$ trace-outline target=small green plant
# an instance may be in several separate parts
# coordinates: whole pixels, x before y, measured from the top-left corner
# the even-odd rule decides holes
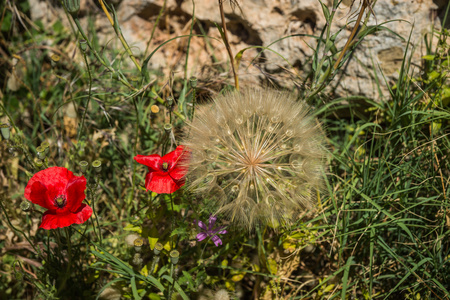
[[[369,107],[358,107],[358,95],[326,101],[319,96],[331,83],[364,37],[383,29],[383,24],[368,26],[376,1],[363,0],[349,23],[353,31],[340,49],[336,44],[345,31],[332,32],[331,25],[342,1],[320,2],[326,24],[318,36],[305,76],[293,79],[304,87],[297,93],[244,87],[238,76],[246,50],[272,51],[271,45],[255,46],[232,52],[224,7],[228,2],[218,1],[217,13],[222,22],[218,28],[229,57],[231,69],[224,64],[218,68],[233,72],[234,86],[227,85],[228,72],[219,76],[212,101],[203,95],[210,94],[209,78],[189,77],[187,64],[192,38],[212,39],[201,32],[204,25],[195,18],[195,5],[187,27],[188,34],[170,38],[140,55],[129,45],[112,1],[98,0],[98,8],[116,36],[102,45],[87,10],[86,23],[81,21],[79,0],[62,0],[61,4],[72,27],[66,29],[61,18],[48,28],[29,20],[29,4],[25,1],[0,2],[0,40],[4,54],[0,93],[0,186],[1,225],[0,298],[67,299],[363,299],[447,299],[450,295],[450,198],[449,174],[450,133],[449,33],[447,29],[433,30],[426,38],[427,50],[421,72],[411,73],[411,50],[407,48],[396,84],[390,87],[386,103],[364,98]],[[183,71],[168,78],[148,67],[156,52],[179,39],[185,39]],[[168,13],[165,3],[156,14],[154,29]],[[245,10],[245,1],[238,4]],[[147,44],[153,39],[154,28]]]

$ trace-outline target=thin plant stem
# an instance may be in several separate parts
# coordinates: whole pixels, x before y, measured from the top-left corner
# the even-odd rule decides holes
[[[172,212],[171,229],[171,230],[173,234],[175,220],[174,209],[173,203],[173,199],[172,194],[169,194],[170,196]],[[171,233],[171,248],[174,249],[174,237]]]
[[[43,258],[38,246],[37,248],[36,248],[31,241],[24,232],[16,228],[11,222],[7,213],[6,209],[3,204],[3,196],[0,200],[0,205],[4,214],[6,218],[7,222],[12,229],[22,234],[22,235],[27,241],[31,246],[36,253],[42,258]]]
[[[72,249],[71,238],[68,227],[65,227],[64,229],[66,234],[66,238],[68,247],[68,261],[67,272],[66,276],[70,276],[71,271],[72,259]]]
[[[92,203],[93,209],[93,211],[95,215],[97,225],[98,233],[100,244],[101,247],[102,245],[102,237],[101,228],[99,223],[99,219],[95,208],[95,202],[97,199],[95,191],[94,191],[92,199],[93,199]],[[96,189],[98,186],[98,179],[97,177],[95,178],[96,184]]]
[[[164,0],[163,6],[161,8],[158,15],[156,20],[153,26],[153,28],[149,39],[147,43],[146,48],[144,52],[144,57],[148,56],[147,55],[148,49],[150,44],[152,40],[156,29],[159,23],[159,21],[165,9],[167,0]]]
[[[136,137],[136,141],[133,146],[133,150],[135,155],[136,155],[138,150],[139,136],[140,118],[138,106],[136,102],[136,97],[133,97],[133,104],[135,109],[136,117],[136,128],[135,133]],[[133,165],[132,184],[132,191],[135,191],[136,181],[135,177],[136,175],[136,169],[137,165],[135,162]],[[128,202],[130,203],[134,194],[135,193],[130,193],[130,198]]]
[[[94,233],[97,234],[97,237],[101,246],[102,246],[102,237],[101,230],[98,217],[95,206],[96,194],[94,189],[91,188],[93,187],[88,187],[89,191],[92,198],[92,208],[96,221],[97,225],[98,233],[96,233],[94,221],[92,221],[93,225]],[[96,187],[98,186],[97,183],[97,179],[94,180],[96,180],[95,185],[96,183]]]
[[[84,125],[85,120],[88,108],[90,103],[92,92],[92,76],[89,64],[87,60],[86,54],[83,50],[82,52],[83,56],[86,66],[88,72],[89,80],[89,84],[88,97],[84,110],[82,118],[81,123],[77,136],[77,141],[79,141]]]
[[[130,58],[133,62],[139,71],[140,73],[141,71],[141,67],[137,61],[128,44],[125,39],[117,22],[115,22],[109,13],[103,1],[104,0],[98,0],[109,21],[114,29],[116,34],[127,52]],[[115,13],[113,17],[116,17]]]
[[[234,78],[235,83],[235,87],[239,92],[239,79],[236,71],[237,65],[236,67],[235,62],[229,42],[228,35],[228,33],[226,25],[224,12],[223,5],[223,0],[218,0],[219,4],[221,19],[223,31],[223,37],[227,52],[229,56]]]
[[[191,116],[191,120],[193,120],[194,119],[195,111],[196,93],[196,87],[193,87],[192,96],[192,105]]]
[[[74,17],[75,24],[76,24],[78,29],[84,40],[86,40],[88,46],[91,50],[96,58],[98,59],[100,63],[112,73],[115,74],[117,73],[111,66],[107,65],[103,59],[100,56],[93,46],[84,32],[84,31],[78,19]],[[117,77],[119,81],[130,89],[134,91],[138,90],[129,84],[129,83],[118,76],[119,77]]]
[[[366,0],[364,0],[361,7],[359,14],[354,27],[349,38],[348,39],[344,47],[335,63],[333,67],[333,71],[334,71],[338,68],[339,64],[343,58],[355,36],[360,24],[362,17],[367,6],[367,4]]]

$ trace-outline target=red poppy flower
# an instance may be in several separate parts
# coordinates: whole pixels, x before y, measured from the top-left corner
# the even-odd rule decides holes
[[[42,222],[39,228],[48,229],[52,229],[66,227],[75,224],[80,224],[89,219],[93,211],[88,205],[81,203],[85,198],[86,180],[84,176],[74,176],[72,172],[65,168],[61,167],[51,167],[35,174],[29,181],[25,189],[24,195],[26,199],[38,205],[47,209],[42,218]]]
[[[186,168],[178,164],[184,153],[184,146],[178,146],[175,150],[167,154],[162,157],[157,154],[146,156],[142,155],[138,155],[133,158],[138,162],[148,167],[148,172],[145,179],[145,185],[146,189],[159,194],[164,193],[173,193],[185,184],[184,175],[188,172]]]

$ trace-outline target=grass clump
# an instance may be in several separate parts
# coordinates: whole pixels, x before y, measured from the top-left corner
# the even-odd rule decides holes
[[[426,37],[427,51],[422,68],[414,73],[411,67],[411,49],[406,50],[397,82],[389,88],[388,101],[380,102],[355,96],[324,101],[323,93],[352,54],[363,37],[381,28],[365,26],[376,2],[363,1],[354,25],[357,41],[352,38],[340,49],[334,43],[337,35],[330,28],[339,0],[328,6],[321,3],[327,23],[320,35],[305,78],[298,77],[306,88],[290,93],[292,99],[277,98],[284,116],[283,122],[249,122],[224,144],[209,140],[202,146],[203,130],[226,130],[219,117],[214,120],[214,103],[205,99],[207,79],[188,78],[186,68],[183,76],[168,79],[147,67],[154,53],[171,40],[194,37],[194,14],[188,36],[171,38],[145,56],[135,55],[121,31],[113,7],[103,0],[98,3],[113,28],[120,46],[100,45],[95,30],[86,30],[79,22],[74,0],[64,2],[73,28],[66,29],[58,19],[50,29],[29,20],[29,2],[2,3],[1,38],[7,58],[3,58],[1,98],[0,198],[3,220],[0,226],[1,263],[0,298],[49,299],[210,299],[392,299],[447,299],[450,293],[449,119],[449,43],[447,29],[434,30]],[[313,115],[305,120],[311,131],[327,137],[316,140],[311,133],[300,139],[302,143],[315,143],[305,157],[327,157],[327,169],[316,168],[301,179],[312,184],[323,181],[325,187],[305,194],[291,193],[288,186],[305,174],[290,168],[296,165],[283,147],[296,147],[287,130],[302,129],[304,113],[296,107],[314,106]],[[279,193],[260,211],[241,210],[240,219],[251,218],[252,230],[245,230],[220,208],[223,204],[236,211],[230,179],[239,182],[250,198],[258,195],[250,191],[252,183],[264,195]],[[225,115],[235,120],[234,129],[245,122],[234,111],[245,113],[251,107],[239,102],[226,102],[228,95],[246,95],[243,81],[238,87],[239,65],[246,49],[242,49],[233,56],[233,71],[219,80],[224,83],[231,78],[234,86],[224,84],[217,88],[216,105],[240,105]],[[276,123],[279,137],[268,139],[267,148],[274,156],[264,161],[266,172],[257,173],[258,162],[242,155],[256,139],[244,138],[245,130],[253,136],[259,127]],[[56,214],[65,219],[68,205],[81,197],[83,203],[73,207],[91,208],[93,213],[69,224],[52,224],[48,230],[38,228],[46,216]],[[178,159],[205,146],[222,152],[200,160],[203,174],[215,174],[213,188],[205,175],[196,178],[180,176],[197,165]],[[223,172],[233,155],[247,167],[252,182],[241,183],[239,169]],[[197,124],[205,118],[215,126],[205,125],[197,139],[180,148],[181,141],[196,133]],[[315,209],[292,212],[291,205],[298,195]],[[59,175],[48,176],[55,168],[68,176],[63,187]],[[262,185],[264,176],[281,180]],[[217,199],[217,194],[232,200],[226,203]],[[218,185],[223,192],[208,193]],[[227,28],[216,25],[225,37]],[[271,51],[269,47],[258,46],[259,51]],[[323,124],[315,128],[314,118]],[[77,180],[77,189],[68,183]],[[75,57],[63,50],[71,48]],[[135,163],[136,156],[144,166]]]

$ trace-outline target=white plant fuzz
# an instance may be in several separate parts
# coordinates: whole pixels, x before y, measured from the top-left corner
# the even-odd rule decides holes
[[[212,104],[197,108],[194,120],[189,124],[185,144],[191,153],[188,164],[187,185],[188,189],[206,198],[212,199],[217,213],[225,213],[233,224],[251,229],[258,224],[276,226],[290,224],[301,209],[312,209],[315,205],[317,192],[322,183],[322,171],[325,157],[324,138],[318,123],[309,113],[309,107],[303,102],[299,102],[289,93],[266,89],[251,89],[241,92],[230,92],[216,97]]]
[[[221,289],[217,291],[214,296],[214,300],[230,300],[230,297],[228,291],[224,289]]]

